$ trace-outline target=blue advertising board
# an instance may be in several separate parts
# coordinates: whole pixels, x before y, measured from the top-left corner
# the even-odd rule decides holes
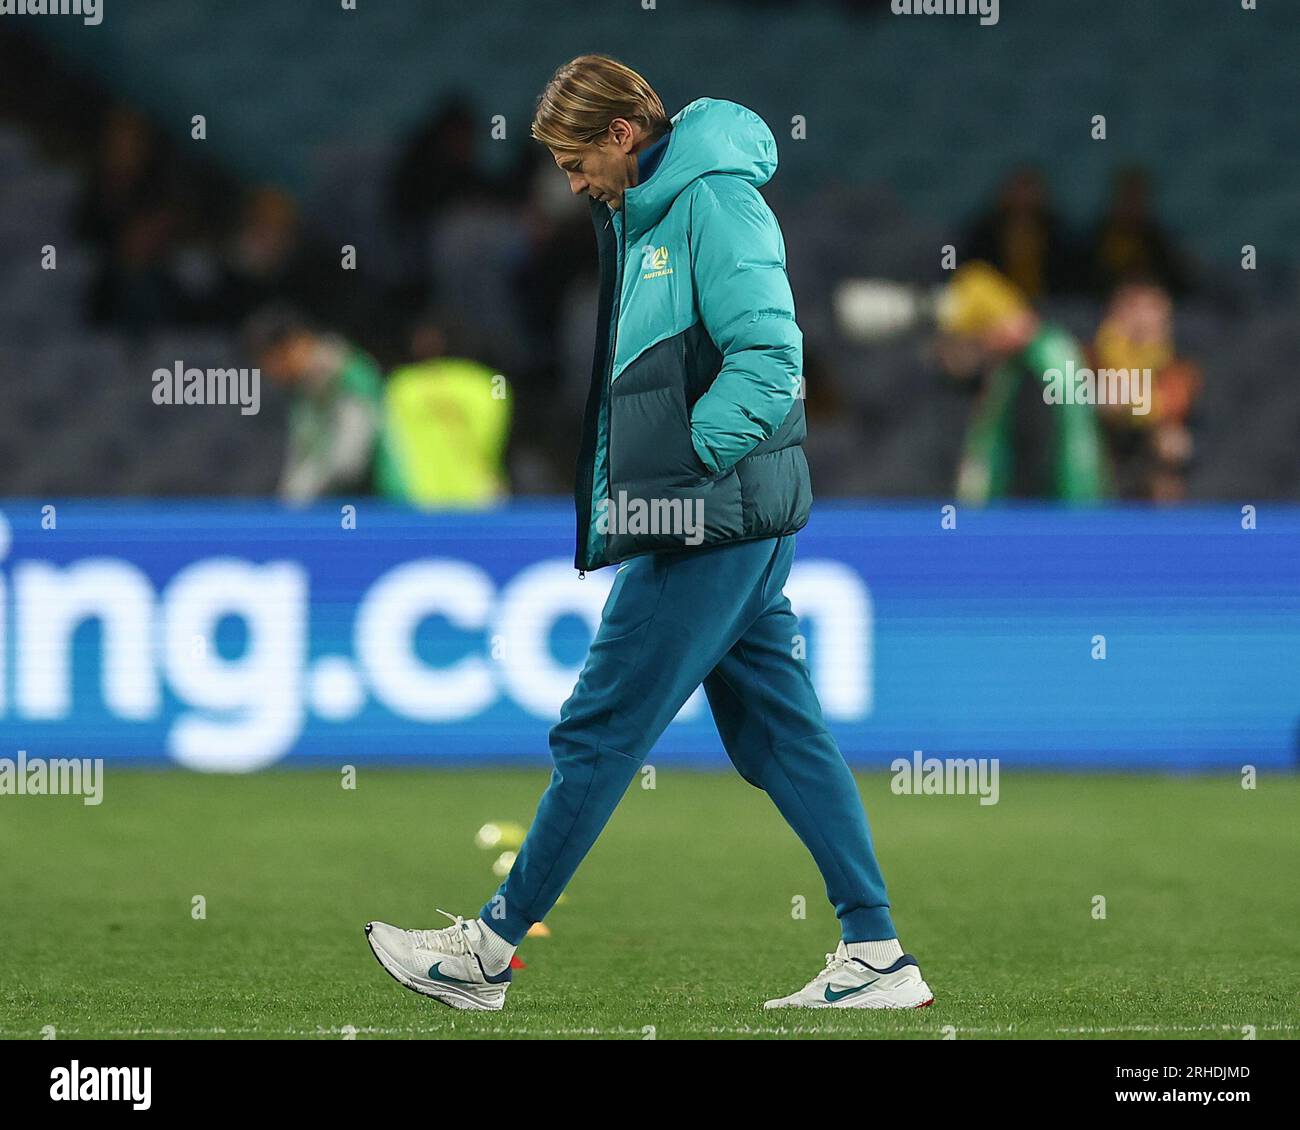
[[[101,757],[114,763],[175,764],[203,771],[250,771],[278,764],[545,764],[547,730],[572,686],[613,578],[612,568],[579,577],[572,565],[573,514],[565,502],[520,503],[477,514],[418,514],[369,502],[290,510],[271,503],[16,502],[0,503],[0,756]],[[945,511],[941,505],[820,504],[800,539],[788,591],[806,638],[798,641],[840,745],[853,764],[876,767],[912,755],[1000,757],[1005,766],[1179,770],[1295,767],[1300,710],[1300,509],[1282,507],[1064,510],[1045,507]],[[697,691],[651,755],[656,763],[726,766],[703,696]]]

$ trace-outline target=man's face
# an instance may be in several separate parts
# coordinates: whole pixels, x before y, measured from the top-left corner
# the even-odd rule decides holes
[[[1114,295],[1108,317],[1121,327],[1128,339],[1136,343],[1168,342],[1172,337],[1172,303],[1167,293],[1160,286],[1134,283],[1124,287]]]
[[[305,333],[298,333],[264,350],[257,359],[259,369],[277,383],[294,386],[303,381],[310,368],[315,346],[312,336]]]
[[[571,191],[576,195],[585,195],[604,202],[614,211],[622,208],[624,191],[636,184],[637,160],[635,154],[641,139],[640,128],[623,119],[614,119],[604,139],[576,150],[551,150],[556,165],[568,176]]]

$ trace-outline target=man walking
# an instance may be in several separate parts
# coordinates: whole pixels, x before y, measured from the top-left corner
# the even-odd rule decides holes
[[[759,191],[778,163],[773,135],[758,116],[735,103],[701,98],[669,120],[658,96],[639,74],[610,58],[579,56],[556,72],[540,98],[532,130],[568,177],[573,193],[590,197],[601,266],[600,318],[578,470],[576,567],[583,571],[622,562],[580,679],[550,736],[555,772],[510,874],[476,919],[435,930],[403,930],[375,921],[366,927],[371,947],[385,969],[405,986],[458,1008],[499,1009],[505,1000],[514,948],[556,902],[660,735],[701,682],[728,755],[745,780],[766,791],[818,864],[843,932],[839,947],[808,986],[766,1007],[914,1008],[933,1001],[914,958],[902,953],[856,784],[825,723],[805,666],[794,654],[799,625],[782,590],[812,501],[803,444],[802,337],[794,319],[782,234]]]

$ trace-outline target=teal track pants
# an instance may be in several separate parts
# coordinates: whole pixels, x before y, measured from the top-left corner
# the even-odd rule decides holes
[[[766,792],[817,862],[847,943],[896,937],[861,798],[854,779],[825,724],[806,666],[795,654],[799,626],[783,590],[794,556],[794,535],[685,552],[642,556],[626,562],[617,573],[585,666],[550,735],[554,773],[509,876],[481,912],[482,920],[510,943],[518,945],[531,925],[547,915],[597,838],[659,736],[702,682],[727,754],[744,779]]]

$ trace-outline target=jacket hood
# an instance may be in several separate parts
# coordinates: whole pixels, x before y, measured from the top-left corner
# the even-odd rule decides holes
[[[643,232],[661,219],[678,195],[695,181],[709,174],[737,175],[758,188],[770,181],[777,167],[776,143],[770,129],[756,113],[734,102],[704,98],[691,102],[674,116],[667,149],[655,172],[645,183],[628,190],[623,198],[629,234]]]

